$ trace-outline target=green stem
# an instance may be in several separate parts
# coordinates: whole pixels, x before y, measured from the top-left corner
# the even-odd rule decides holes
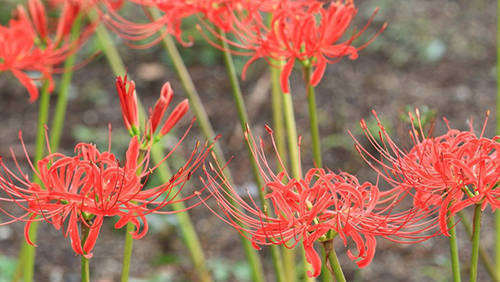
[[[480,245],[479,248],[479,257],[481,260],[484,266],[491,277],[493,281],[500,281],[495,270],[495,267],[491,259],[485,249]],[[471,240],[473,235],[472,226],[470,222],[461,210],[458,214],[463,225],[468,235]]]
[[[95,32],[97,38],[101,48],[113,72],[117,76],[121,76],[125,75],[127,71],[123,62],[115,45],[113,40],[103,25],[99,24]],[[95,21],[97,20],[97,15],[94,11],[94,13],[89,13],[90,20]]]
[[[310,80],[312,68],[310,65],[303,67],[305,80],[307,91],[308,106],[310,123],[310,132],[312,140],[313,153],[313,157],[316,167],[321,168],[322,166],[322,160],[320,142],[319,127],[318,122],[317,111],[314,86],[310,85]]]
[[[60,143],[61,135],[66,115],[67,103],[69,91],[73,74],[73,70],[76,56],[76,52],[69,56],[66,60],[64,64],[64,69],[59,90],[57,102],[52,122],[50,138],[50,144],[52,152],[58,149]],[[73,24],[71,37],[73,42],[79,38],[81,23],[82,18],[81,15],[78,15]]]
[[[306,93],[308,102],[308,106],[310,126],[310,131],[312,142],[313,156],[314,162],[316,167],[321,168],[322,166],[322,162],[321,147],[319,129],[317,110],[315,94],[315,90],[314,86],[310,84],[310,80],[312,72],[312,65],[307,65],[303,67],[305,84],[306,84]],[[327,270],[325,265],[322,266],[322,281],[331,281],[330,272],[325,270]],[[335,271],[340,271],[340,274],[335,273],[336,281],[345,281],[344,275],[339,264],[336,269],[334,268]],[[327,257],[334,257],[338,264],[337,256],[333,247]],[[339,280],[340,275],[344,280]]]
[[[281,90],[280,81],[280,77],[281,69],[271,66],[270,68],[272,85],[272,97],[273,119],[273,127],[274,137],[276,141],[278,152],[283,163],[287,163],[286,148],[286,143],[285,134],[283,105],[283,94]],[[277,64],[279,63],[273,60],[273,64]]]
[[[210,274],[206,266],[204,255],[197,235],[187,212],[176,213],[178,219],[184,242],[185,242],[190,253],[191,260],[192,260],[201,282],[202,281],[207,282],[211,281]],[[103,51],[115,75],[125,75],[126,70],[118,52],[105,28],[99,28],[95,31],[103,49]],[[169,180],[170,171],[166,170],[165,166],[160,166],[157,171],[164,182]],[[160,151],[159,153],[155,153],[152,151],[152,158],[157,161],[163,158],[164,154]],[[184,210],[183,203],[171,205],[174,210]],[[145,111],[141,109],[142,114]],[[152,150],[156,150],[154,146]]]
[[[472,251],[470,265],[470,282],[476,282],[477,280],[479,250],[480,228],[482,211],[481,208],[481,204],[476,204],[474,211],[473,227],[472,246]]]
[[[44,81],[39,100],[39,111],[38,115],[35,154],[33,161],[34,165],[43,157],[45,140],[45,126],[47,122],[50,102],[49,83],[48,81]],[[19,257],[14,276],[13,281],[18,281],[22,277],[24,282],[29,282],[33,281],[34,273],[35,256],[36,252],[34,247],[23,241],[20,251]],[[33,222],[29,231],[29,235],[32,242],[36,244],[39,221]],[[39,179],[35,176],[33,181],[40,183]]]
[[[302,179],[302,174],[299,156],[298,139],[292,99],[291,93],[284,93],[283,98],[284,105],[285,123],[287,134],[289,154],[290,164],[291,164],[292,176],[297,179]],[[288,269],[287,267],[294,268],[294,256],[290,255],[290,261],[285,261],[284,263],[287,274],[291,273],[292,276],[295,272]],[[311,281],[315,280],[307,276],[307,271],[309,271],[311,267],[305,260],[305,254],[302,250],[303,257],[305,277],[306,281]]]
[[[238,79],[232,56],[228,50],[230,48],[225,40],[225,35],[223,31],[219,29],[219,34],[222,38],[221,42],[223,49],[223,56],[225,65],[231,85],[234,102],[235,102],[242,132],[245,132],[249,123],[245,105],[240,85]],[[263,185],[258,167],[255,159],[251,151],[250,143],[246,142],[247,146],[247,152],[251,161],[252,174],[256,183],[257,187],[261,188]],[[284,276],[283,271],[280,267],[281,265],[279,261],[274,261],[274,258],[278,258],[279,250],[277,246],[271,246],[271,251],[276,253],[272,256],[276,274],[277,280],[284,281]],[[254,271],[259,271],[255,274],[254,281],[259,280],[264,281],[264,276],[262,272],[262,267],[259,260],[259,265],[253,266]],[[259,197],[264,211],[267,211],[266,202],[263,189],[258,189]]]
[[[129,280],[129,276],[133,246],[133,242],[132,233],[134,232],[134,228],[135,228],[133,223],[129,222],[126,227],[125,242],[123,261],[122,265],[121,282],[128,282]]]
[[[283,103],[283,94],[281,90],[280,77],[281,69],[270,65],[270,67],[272,86],[271,92],[272,96],[273,120],[273,129],[274,137],[276,142],[278,153],[283,163],[286,164],[287,162],[286,146],[284,118]],[[283,266],[283,270],[288,274],[288,265],[293,264],[294,258],[293,251],[284,246],[280,249],[283,255]],[[277,61],[272,61],[272,64],[278,65],[281,63]],[[277,164],[279,167],[279,162],[277,159]],[[291,253],[291,258],[289,257]]]
[[[337,282],[345,282],[346,280],[344,274],[333,246],[333,240],[328,240],[330,241],[323,242],[323,248],[325,252],[327,255],[328,261],[333,272],[334,277]]]
[[[83,256],[81,256],[81,281],[84,282],[90,282],[90,277],[89,264],[89,260]]]
[[[194,113],[201,129],[207,139],[212,140],[216,136],[207,114],[204,108],[199,95],[192,80],[172,37],[168,34],[163,37],[163,43],[166,50],[172,60],[175,69],[185,90],[189,100],[191,109]],[[250,241],[241,236],[242,242],[248,262],[251,265],[254,281],[261,281],[264,279],[262,267],[259,256],[252,246]],[[220,162],[226,163],[225,159],[219,144],[215,144],[213,151]],[[155,19],[159,16],[157,10],[151,9],[150,12]],[[229,181],[232,182],[232,177],[230,171],[226,169],[226,175]],[[194,234],[190,237],[193,237],[197,234]]]
[[[332,273],[330,271],[326,262],[328,261],[329,257],[329,256],[323,247],[322,249],[321,247],[321,256],[323,259],[322,267],[321,271],[321,275],[320,277],[322,282],[328,282],[333,281]]]
[[[189,100],[191,110],[195,115],[198,123],[205,137],[209,140],[213,140],[216,135],[214,130],[211,124],[207,113],[204,107],[199,94],[176,45],[174,40],[170,34],[166,34],[163,38],[162,42],[168,54],[172,61],[175,70],[179,78]],[[222,163],[226,163],[225,159],[219,144],[217,142],[213,149],[218,159]],[[159,18],[159,13],[157,9],[149,9],[153,18]],[[229,174],[229,179],[232,179]]]
[[[90,277],[89,260],[82,255],[81,258],[81,281],[84,282],[90,282]],[[82,238],[82,248],[89,235],[90,230],[89,226],[82,222],[80,226],[81,226]]]
[[[289,157],[292,174],[292,176],[298,179],[302,178],[302,173],[300,168],[300,164],[298,148],[298,138],[296,126],[293,106],[293,102],[292,98],[291,93],[283,93],[283,99],[284,109],[285,125],[287,133],[288,149],[288,157]],[[287,277],[287,281],[295,281],[295,253],[293,249],[289,249],[283,253],[284,261],[284,265]]]
[[[274,137],[276,142],[278,153],[283,163],[287,163],[285,131],[284,124],[283,99],[283,94],[281,90],[280,81],[280,75],[281,71],[279,67],[270,66],[271,77],[272,85],[271,91],[272,97],[273,119],[273,129]],[[283,246],[281,250],[283,257],[282,261],[286,263],[288,265],[293,263],[293,251]],[[285,269],[289,269],[282,263],[284,272],[288,273],[290,272]],[[272,65],[278,65],[281,63],[277,61],[272,61]],[[291,259],[288,257],[291,252],[292,256]],[[277,164],[279,167],[279,162],[277,159]]]
[[[208,282],[212,281],[209,270],[206,266],[204,253],[197,234],[188,213],[186,212],[175,213],[181,229],[180,229],[185,245],[187,246],[194,269],[198,272],[198,277],[199,281]],[[157,174],[162,182],[166,182],[170,180],[172,174],[167,162],[163,162],[157,170]],[[157,163],[164,158],[165,154],[162,148],[162,144],[158,143],[153,146],[151,150],[151,154],[153,162]],[[172,210],[183,210],[186,208],[184,202],[176,202],[171,204]]]
[[[449,239],[450,253],[452,265],[453,282],[459,282],[461,281],[460,270],[459,258],[456,233],[455,220],[453,216],[449,216],[448,220],[447,222],[450,236]]]

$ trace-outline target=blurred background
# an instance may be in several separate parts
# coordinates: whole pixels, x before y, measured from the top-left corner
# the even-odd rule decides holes
[[[496,51],[496,2],[483,0],[357,0],[359,12],[354,22],[358,28],[363,27],[377,6],[380,10],[374,21],[362,37],[367,40],[387,21],[389,27],[353,61],[344,59],[328,68],[315,93],[318,101],[324,165],[335,171],[342,170],[358,175],[360,179],[375,181],[375,176],[359,157],[347,132],[351,131],[362,139],[359,120],[365,117],[370,127],[377,129],[370,110],[375,109],[395,140],[410,147],[407,112],[419,107],[428,123],[436,122],[435,136],[444,133],[445,127],[441,117],[449,118],[452,128],[466,130],[470,119],[474,119],[476,131],[481,129],[487,109],[492,111],[491,119],[486,129],[486,136],[491,137],[495,135]],[[113,152],[123,152],[130,139],[123,125],[113,75],[103,54],[76,71],[71,86],[69,105],[61,146],[61,152],[71,153],[77,142],[94,142],[103,150],[107,149],[108,123],[112,124]],[[195,46],[180,49],[217,133],[223,134],[219,142],[227,158],[234,157],[230,164],[236,183],[242,190],[255,191],[243,137],[231,95],[231,90],[220,52],[205,42],[190,22],[186,21],[186,33],[195,37]],[[345,248],[338,239],[336,249],[349,281],[450,281],[451,275],[447,238],[438,237],[416,245],[399,245],[379,238],[374,261],[361,271],[345,254]],[[187,252],[178,233],[175,216],[160,216],[150,215],[151,230],[145,238],[135,241],[131,274],[135,281],[195,281]],[[204,247],[209,265],[217,281],[248,281],[250,276],[236,231],[200,207],[189,211]],[[9,147],[15,151],[22,165],[26,165],[17,136],[21,129],[29,152],[33,152],[37,117],[38,103],[29,104],[27,92],[12,75],[0,73],[0,155],[9,162]],[[131,49],[114,36],[131,78],[135,80],[138,94],[144,105],[152,107],[164,82],[171,81],[175,94],[174,103],[181,101],[185,95],[166,53],[160,45],[144,50]],[[46,224],[41,224],[37,252],[36,281],[79,281],[79,260],[62,234]],[[264,124],[272,125],[269,72],[267,62],[261,60],[251,66],[242,85],[254,135],[264,135]],[[117,281],[120,273],[123,244],[123,231],[113,229],[113,220],[109,220],[103,227],[91,260],[92,281]],[[307,101],[300,70],[295,68],[291,82],[299,134],[303,136],[302,164],[305,168],[313,166],[308,125]],[[0,226],[0,281],[7,281],[14,268],[18,247],[24,238],[22,223]],[[488,209],[483,219],[481,243],[488,250],[493,250],[493,217]],[[15,5],[24,1],[2,0],[0,6],[0,23],[6,24]],[[461,260],[469,261],[469,239],[460,225],[458,233]],[[195,140],[205,140],[196,125],[181,149],[187,154],[193,148]],[[82,60],[96,53],[100,48],[96,40],[91,39],[79,54]],[[264,262],[269,281],[273,280],[272,265],[268,251],[265,247],[261,252],[265,258]],[[136,17],[137,10],[126,4],[123,13],[131,18]],[[480,264],[478,281],[488,281],[489,277]],[[234,57],[240,70],[248,58]],[[190,121],[189,117],[183,119],[178,131],[186,128]],[[165,147],[175,143],[176,137],[171,136]],[[193,181],[190,189],[200,188],[200,183]],[[467,271],[465,262],[461,267]]]

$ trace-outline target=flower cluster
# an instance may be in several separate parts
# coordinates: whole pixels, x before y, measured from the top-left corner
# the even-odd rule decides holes
[[[61,63],[81,45],[86,40],[93,30],[94,25],[86,27],[77,40],[72,42],[69,35],[75,20],[79,12],[79,6],[73,3],[67,2],[62,7],[62,12],[60,16],[57,20],[48,18],[44,6],[40,0],[29,0],[27,4],[28,12],[23,6],[19,5],[13,17],[7,26],[0,26],[0,72],[5,71],[10,71],[23,85],[28,91],[32,102],[38,98],[38,90],[33,78],[29,77],[27,72],[39,72],[42,79],[49,81],[49,92],[53,89],[52,73],[54,72],[54,67]],[[50,28],[55,25],[55,29]]]
[[[357,46],[353,46],[353,41],[360,37],[370,24],[376,12],[365,26],[360,31],[355,31],[342,41],[358,10],[352,0],[336,0],[328,3],[318,0],[284,0],[262,1],[235,0],[185,1],[133,0],[137,4],[158,9],[163,13],[161,17],[148,23],[139,24],[128,21],[116,13],[110,12],[104,17],[108,25],[125,39],[136,41],[157,36],[161,29],[166,28],[166,32],[174,35],[178,40],[186,45],[191,44],[182,40],[182,21],[187,17],[198,16],[201,24],[207,31],[200,30],[209,43],[219,48],[241,55],[251,56],[243,70],[243,79],[249,64],[260,58],[281,61],[285,63],[281,76],[281,85],[284,92],[289,93],[288,80],[296,61],[313,68],[313,74],[306,80],[313,86],[317,85],[323,76],[327,64],[336,62],[341,58],[346,56],[353,60],[358,57],[358,51],[366,47],[386,26],[384,23],[379,32],[364,44]],[[152,41],[140,47],[146,47],[159,41],[161,35]],[[222,42],[215,42],[208,36],[206,31]],[[271,22],[266,19],[267,15],[273,16]],[[229,39],[224,33],[230,33],[233,39]]]
[[[149,167],[151,143],[140,140],[138,135],[134,134],[130,141],[124,162],[120,162],[117,157],[108,150],[101,153],[93,144],[81,143],[75,146],[75,156],[68,156],[61,153],[50,153],[35,164],[31,163],[23,142],[20,136],[26,157],[37,181],[32,179],[22,171],[13,152],[12,156],[19,172],[16,173],[1,162],[0,189],[6,193],[7,197],[0,197],[0,201],[15,203],[25,212],[19,217],[5,210],[1,210],[14,219],[1,225],[16,221],[26,222],[25,229],[26,241],[33,245],[28,235],[31,224],[36,221],[46,221],[56,228],[65,230],[64,236],[70,238],[72,247],[76,253],[90,257],[105,217],[118,217],[115,228],[120,228],[130,222],[136,227],[132,237],[137,239],[143,237],[148,229],[146,215],[152,213],[174,213],[163,209],[168,205],[195,197],[195,194],[181,199],[178,196],[184,185],[195,171],[204,161],[212,146],[207,143],[201,147],[197,144],[190,157],[167,182],[154,187],[147,187],[147,181],[157,168],[172,154],[185,138],[186,133],[168,154],[153,167]],[[167,83],[151,119],[160,121],[173,94]],[[183,115],[174,111],[160,131],[166,133],[176,124]],[[137,125],[129,117],[134,115],[127,111],[124,115],[124,120],[131,121],[125,125]],[[119,77],[117,82],[124,81],[133,87],[133,83]],[[88,236],[84,234],[83,229],[88,229]],[[158,125],[159,121],[150,123]]]
[[[243,76],[248,66],[254,61],[260,58],[271,59],[285,62],[281,76],[281,88],[286,93],[290,93],[288,79],[297,60],[305,66],[312,66],[314,70],[310,78],[306,78],[307,82],[314,86],[318,84],[324,73],[327,63],[333,63],[346,56],[353,60],[358,57],[358,51],[366,47],[378,34],[361,46],[355,47],[353,43],[367,28],[370,24],[376,11],[365,27],[358,32],[353,33],[346,41],[339,42],[345,34],[357,12],[357,8],[351,0],[339,0],[326,4],[322,1],[281,1],[273,6],[265,6],[265,11],[272,15],[272,20],[268,27],[263,18],[253,17],[252,25],[245,22],[234,20],[234,27],[231,31],[238,40],[234,41],[218,37],[238,49],[249,50],[246,54],[251,56],[244,69]],[[387,26],[384,24],[379,33]]]
[[[356,147],[368,164],[377,171],[380,176],[397,188],[414,194],[414,206],[423,209],[439,208],[439,219],[441,231],[448,236],[448,228],[446,224],[447,217],[453,215],[471,205],[481,204],[483,211],[489,203],[494,211],[499,206],[498,198],[500,194],[497,188],[500,178],[500,164],[498,156],[500,145],[498,136],[491,139],[483,136],[486,125],[487,119],[479,136],[474,133],[472,123],[469,131],[462,131],[451,128],[445,119],[449,131],[445,134],[435,137],[426,137],[422,129],[419,111],[416,111],[417,120],[410,112],[410,118],[412,125],[410,136],[414,143],[413,147],[407,152],[400,149],[390,137],[378,118],[375,112],[373,112],[379,124],[380,131],[377,139],[370,131],[365,122],[361,120],[361,126],[371,145],[380,155],[374,155],[367,149],[363,147],[359,141],[355,139]],[[421,125],[419,129],[414,126],[415,122]]]
[[[367,266],[372,260],[375,252],[377,235],[402,243],[417,242],[431,237],[437,234],[425,234],[437,224],[432,217],[433,212],[413,209],[396,212],[394,209],[404,196],[404,192],[394,190],[382,191],[375,185],[368,182],[360,183],[355,176],[344,172],[337,173],[319,168],[309,169],[303,178],[294,178],[289,176],[278,154],[275,154],[279,164],[279,173],[275,173],[268,163],[264,151],[264,144],[261,139],[259,146],[247,132],[247,140],[251,147],[265,185],[262,189],[266,191],[265,198],[271,203],[262,211],[252,199],[248,204],[228,182],[223,173],[223,169],[217,164],[204,169],[206,177],[203,181],[221,210],[222,214],[212,209],[215,214],[249,238],[257,249],[259,245],[283,245],[292,248],[301,241],[305,249],[307,261],[313,266],[313,272],[307,273],[311,276],[319,275],[321,267],[321,259],[314,248],[314,242],[318,241],[327,242],[337,235],[347,244],[349,238],[355,243],[357,251],[356,255],[349,250],[347,255],[361,267]],[[272,136],[272,131],[267,127],[268,133]]]

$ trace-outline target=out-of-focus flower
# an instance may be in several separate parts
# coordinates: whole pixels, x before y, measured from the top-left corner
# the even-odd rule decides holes
[[[246,236],[256,246],[274,244],[292,248],[301,241],[305,249],[307,261],[313,266],[313,271],[307,274],[311,276],[319,275],[321,268],[321,259],[314,248],[314,241],[330,241],[338,234],[346,246],[349,237],[356,244],[357,254],[347,251],[349,257],[357,262],[359,268],[369,264],[373,258],[376,246],[376,236],[382,236],[397,242],[406,242],[410,239],[423,240],[433,236],[424,234],[436,224],[430,217],[431,213],[412,209],[396,212],[395,207],[405,194],[397,190],[380,191],[377,186],[368,182],[360,183],[355,176],[342,172],[338,174],[328,170],[317,168],[310,169],[303,178],[294,178],[290,177],[276,152],[276,157],[281,165],[278,169],[279,173],[275,173],[266,160],[263,140],[258,146],[249,133],[246,140],[251,144],[252,151],[265,184],[262,188],[267,190],[265,198],[271,202],[264,210],[260,209],[251,197],[249,202],[244,200],[226,179],[220,166],[211,164],[210,169],[204,168],[206,179],[201,179],[216,201],[221,212],[211,209],[217,216]],[[268,133],[272,136],[271,130],[267,127]]]
[[[420,129],[414,128],[415,119],[411,113],[409,114],[412,125],[410,136],[415,145],[406,153],[392,140],[378,118],[375,112],[373,112],[379,124],[380,131],[377,138],[370,132],[365,122],[361,120],[361,126],[371,145],[379,154],[375,155],[361,145],[359,141],[355,139],[356,147],[366,162],[383,178],[388,182],[399,189],[414,193],[414,206],[423,209],[439,208],[439,220],[441,231],[448,236],[448,229],[446,223],[448,217],[473,204],[480,204],[483,209],[489,204],[493,210],[500,207],[498,199],[500,193],[497,188],[500,178],[500,161],[498,153],[500,149],[500,145],[497,141],[500,137],[490,139],[483,137],[487,119],[479,136],[474,133],[472,123],[469,131],[462,131],[451,128],[445,118],[449,130],[446,134],[435,137],[425,137],[421,124],[419,111],[417,110],[417,123],[420,124]]]
[[[322,77],[328,63],[334,63],[346,56],[353,60],[358,57],[358,51],[365,48],[379,33],[385,29],[385,23],[377,34],[361,46],[354,46],[353,43],[369,26],[377,10],[364,28],[348,37],[345,41],[339,42],[346,33],[357,12],[353,0],[340,0],[332,1],[327,4],[323,1],[315,0],[307,1],[277,1],[272,5],[261,6],[260,9],[272,14],[273,18],[269,26],[261,17],[253,16],[251,23],[246,19],[242,22],[239,17],[233,17],[232,21],[233,25],[229,30],[235,35],[236,40],[231,40],[218,36],[216,32],[206,25],[207,30],[236,49],[235,53],[251,56],[244,69],[243,77],[248,66],[258,58],[273,59],[285,62],[281,76],[281,85],[284,92],[289,93],[288,80],[296,60],[307,66],[312,66],[314,70],[309,81],[313,86],[318,84]],[[213,42],[217,47],[219,44]]]
[[[174,94],[169,82],[167,82],[162,86],[160,97],[157,101],[154,107],[150,112],[149,118],[144,130],[146,141],[154,140],[155,141],[168,133],[179,121],[187,112],[189,108],[189,104],[187,99],[185,99],[176,106],[172,112],[166,119],[157,136],[155,138],[155,134],[161,123]],[[126,127],[132,136],[141,136],[141,132],[138,117],[138,108],[137,95],[135,89],[135,85],[134,81],[128,80],[126,75],[123,77],[117,77],[116,82],[116,86],[122,111],[122,116]]]
[[[54,67],[61,63],[85,41],[92,31],[94,27],[90,26],[82,32],[80,38],[73,42],[70,41],[69,34],[79,11],[77,6],[70,4],[64,4],[61,14],[55,23],[52,18],[47,17],[44,6],[40,0],[29,0],[27,4],[28,13],[23,6],[19,5],[13,17],[9,22],[8,26],[0,26],[0,72],[5,71],[10,71],[23,85],[28,91],[30,95],[30,101],[35,101],[38,97],[38,90],[33,79],[25,72],[39,72],[42,76],[36,80],[44,79],[49,81],[49,92],[53,89],[52,73],[54,72]],[[50,29],[51,26],[56,26],[55,30]]]
[[[160,41],[166,31],[176,37],[179,42],[186,46],[191,44],[191,37],[187,41],[182,38],[182,23],[184,19],[194,16],[198,16],[201,21],[209,23],[226,32],[230,32],[233,28],[235,18],[242,22],[249,22],[254,19],[261,20],[260,12],[282,1],[276,0],[220,0],[188,1],[184,0],[180,1],[146,0],[132,0],[130,1],[147,8],[154,8],[161,12],[161,17],[153,19],[151,16],[150,21],[145,23],[137,23],[129,21],[118,14],[111,11],[103,17],[108,26],[123,38],[132,41],[138,41],[152,38],[151,42],[143,45],[135,46],[141,48],[146,48]],[[166,30],[163,32],[158,32],[162,29]]]
[[[196,146],[190,157],[167,182],[151,188],[146,186],[148,179],[162,162],[167,159],[183,140],[183,137],[174,148],[162,161],[152,168],[149,167],[150,154],[148,150],[141,149],[137,136],[133,136],[129,144],[125,160],[122,164],[110,151],[100,152],[95,145],[82,143],[75,146],[75,156],[69,156],[59,153],[51,153],[34,165],[29,163],[33,172],[40,181],[36,182],[22,172],[16,162],[19,173],[12,171],[2,161],[1,166],[3,170],[0,174],[0,188],[7,196],[1,197],[0,201],[15,203],[25,212],[22,216],[16,216],[2,208],[2,212],[12,217],[13,221],[1,223],[6,224],[17,221],[25,221],[25,236],[28,243],[32,244],[28,234],[31,224],[36,221],[45,221],[51,224],[57,229],[62,229],[65,237],[69,236],[73,250],[77,253],[86,257],[90,257],[105,217],[119,217],[114,228],[121,228],[130,222],[134,224],[136,229],[132,236],[137,239],[147,234],[148,226],[146,215],[152,213],[175,213],[175,211],[163,211],[167,205],[195,197],[194,194],[180,200],[177,196],[192,174],[203,162],[212,147],[206,144],[200,149]],[[89,231],[88,236],[82,246],[83,227],[87,227]],[[29,162],[29,158],[23,143],[23,147]]]

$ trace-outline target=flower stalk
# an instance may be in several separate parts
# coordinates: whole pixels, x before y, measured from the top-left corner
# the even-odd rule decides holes
[[[323,242],[323,248],[331,268],[336,281],[339,282],[345,282],[346,280],[334,248],[333,244],[333,240],[334,239]]]
[[[81,281],[84,282],[90,282],[90,276],[89,259],[82,255],[81,258]],[[90,230],[90,228],[88,224],[82,221],[80,227],[81,225],[82,239],[82,247],[83,247],[88,237]]]
[[[129,276],[133,246],[133,241],[132,234],[134,231],[134,225],[130,222],[126,226],[125,241],[123,260],[122,267],[121,281],[124,282],[128,282],[129,280]]]
[[[176,213],[177,218],[178,218],[182,236],[190,253],[190,257],[202,282],[211,282],[210,274],[206,266],[203,250],[200,242],[190,218],[187,212],[180,213]],[[96,34],[103,50],[104,55],[105,55],[114,74],[118,76],[126,74],[126,70],[122,60],[107,31],[104,27],[98,26],[96,30]],[[171,174],[167,169],[167,160],[157,170],[162,181],[168,181]],[[165,154],[161,148],[157,149],[154,145],[151,152],[152,159],[157,162],[162,159]],[[183,203],[179,202],[171,205],[174,210],[182,210],[185,208]],[[140,112],[144,112],[142,108]]]
[[[304,79],[306,84],[307,91],[306,95],[307,95],[309,115],[310,125],[310,132],[312,141],[313,155],[314,162],[316,167],[322,167],[322,160],[321,153],[320,138],[318,120],[316,101],[315,94],[315,89],[311,82],[312,67],[309,63],[303,66],[304,75]]]
[[[36,142],[34,164],[43,157],[44,149],[44,140],[45,126],[48,120],[50,102],[49,83],[48,81],[44,81],[39,102],[39,110],[38,114]],[[17,281],[21,276],[25,282],[29,282],[33,281],[34,273],[34,268],[36,251],[34,247],[30,245],[25,241],[22,242],[18,262],[14,276],[13,281]],[[37,238],[38,222],[33,222],[29,231],[30,238],[32,238],[33,243],[36,243]],[[38,180],[35,175],[35,181],[39,181]]]
[[[483,265],[487,271],[493,281],[500,281],[495,270],[495,266],[494,266],[493,262],[484,248],[480,245],[479,248],[479,257]],[[473,232],[471,223],[461,210],[460,212],[457,213],[460,218],[460,220],[468,235],[471,240],[473,236]]]
[[[454,216],[449,216],[447,222],[448,227],[450,236],[449,239],[450,253],[452,265],[452,271],[453,281],[456,282],[461,282],[460,267],[458,249],[457,243],[456,226]]]
[[[76,53],[72,53],[67,59],[64,64],[64,68],[59,89],[57,101],[51,126],[50,143],[52,151],[57,151],[59,146],[66,113],[68,97],[76,58]],[[80,34],[81,25],[82,17],[80,13],[75,20],[72,29],[71,34],[71,38],[73,42],[77,41]]]
[[[473,227],[472,246],[472,251],[470,265],[470,282],[476,282],[477,280],[478,269],[479,247],[480,231],[481,217],[482,213],[481,204],[476,204],[474,211]]]

